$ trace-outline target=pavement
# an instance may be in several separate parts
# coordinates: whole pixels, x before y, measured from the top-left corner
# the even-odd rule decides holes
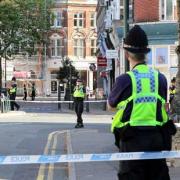
[[[84,128],[84,129],[75,130],[70,132],[71,143],[72,147],[72,153],[77,154],[82,154],[101,153],[109,153],[118,152],[118,150],[114,145],[114,139],[113,135],[109,133],[99,132],[98,131]],[[68,179],[75,180],[98,180],[102,179],[105,180],[109,180],[114,179],[112,180],[117,180],[118,165],[118,161],[110,161],[108,162],[89,162],[77,163],[73,163],[72,167],[74,168],[73,171],[74,172],[73,176]]]
[[[102,132],[95,129],[87,129],[85,124],[92,123],[100,123],[107,124],[110,128],[112,114],[107,115],[104,111],[102,114],[95,115],[86,113],[83,115],[85,127],[86,128],[69,130],[67,132],[67,149],[68,149],[67,153],[72,154],[76,154],[107,153],[111,153],[118,152],[118,149],[114,145],[114,136],[108,131],[106,132],[102,131]],[[118,165],[118,161],[110,161],[108,162],[91,162],[73,163],[69,163],[69,180],[101,180],[99,179],[108,180],[117,180]],[[40,115],[37,113],[28,113],[21,111],[15,111],[4,114],[0,114],[0,120],[3,124],[3,122],[10,122],[8,123],[17,122],[24,122],[22,123],[34,122],[69,123],[75,123],[75,118],[74,114],[65,113],[61,113],[48,115],[45,113]],[[176,167],[170,167],[170,172],[171,180],[179,180],[180,170],[180,166]]]
[[[76,154],[81,154],[102,153],[117,153],[118,151],[114,144],[114,138],[112,134],[110,133],[99,132],[94,130],[86,129],[82,129],[78,130],[72,131],[71,130],[70,135],[72,147],[72,153]],[[117,161],[109,161],[107,162],[93,162],[73,163],[73,166],[72,164],[74,174],[70,180],[101,180],[99,179],[108,180],[118,180],[117,175],[119,167],[119,162]],[[171,180],[179,180],[180,172],[180,166],[175,166],[177,167],[169,167]]]

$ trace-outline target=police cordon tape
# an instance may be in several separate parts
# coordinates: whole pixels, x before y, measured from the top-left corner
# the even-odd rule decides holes
[[[32,103],[72,103],[75,101],[29,101],[19,100],[15,100],[16,102]],[[107,100],[89,100],[91,101],[87,100],[89,101],[84,101],[84,103],[96,103],[97,102],[98,103],[103,102],[107,102]],[[14,100],[10,100],[10,101],[14,101]]]
[[[138,160],[153,159],[157,159],[176,158],[180,158],[180,151],[159,151],[157,152],[144,152],[116,153],[95,154],[78,154],[58,155],[27,155],[7,156],[0,156],[0,165],[5,165],[10,164],[8,165],[15,164],[39,164],[56,163],[60,163],[79,162],[83,162],[112,161],[132,160]]]

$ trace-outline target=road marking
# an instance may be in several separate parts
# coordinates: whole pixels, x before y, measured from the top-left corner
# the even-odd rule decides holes
[[[76,180],[76,177],[75,164],[71,162],[69,162],[68,165],[68,179],[71,180]],[[67,154],[72,154],[73,153],[72,146],[71,138],[70,131],[67,131],[66,134],[66,140]]]
[[[48,155],[48,152],[50,148],[51,143],[53,136],[59,131],[55,131],[51,133],[50,133],[48,137],[46,147],[45,145],[44,153],[42,154],[47,155]],[[46,164],[41,164],[38,172],[37,180],[44,180],[45,172]]]
[[[47,180],[53,180],[54,170],[54,163],[50,163],[48,169],[48,171]],[[59,134],[59,132],[55,134],[53,143],[52,148],[51,155],[55,155],[57,144],[57,138]]]
[[[43,155],[49,155],[47,154],[55,155],[57,144],[57,138],[59,134],[62,134],[66,132],[65,130],[61,131],[55,131],[50,133],[48,137],[47,143],[45,148],[44,151]],[[47,168],[46,169],[47,164],[41,164],[39,169],[37,179],[35,180],[44,180],[45,178],[45,172]],[[48,167],[48,173],[47,180],[51,180],[53,179],[54,171],[54,163],[50,163]],[[52,151],[50,152],[49,152],[52,140],[53,140],[52,149],[51,147]]]

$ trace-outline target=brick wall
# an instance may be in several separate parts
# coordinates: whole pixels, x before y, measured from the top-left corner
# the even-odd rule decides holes
[[[134,3],[134,21],[137,22],[147,22],[158,21],[159,19],[159,0],[135,0]]]
[[[96,10],[96,6],[89,6],[85,5],[85,6],[80,5],[78,6],[69,6],[68,9],[68,27],[68,55],[72,56],[74,55],[73,48],[73,38],[72,36],[76,34],[76,31],[78,35],[82,35],[85,39],[85,51],[86,56],[90,56],[90,37],[93,35],[91,31],[90,22],[90,18],[91,12],[95,12]],[[74,13],[78,13],[76,12],[80,12],[84,13],[84,27],[77,30],[74,30],[77,28],[74,28]]]

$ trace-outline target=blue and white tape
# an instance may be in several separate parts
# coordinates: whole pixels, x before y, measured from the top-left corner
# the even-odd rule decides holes
[[[155,159],[174,158],[180,158],[180,151],[162,151],[160,152],[141,152],[121,153],[117,153],[97,154],[78,154],[58,155],[29,155],[9,156],[0,156],[0,165],[13,164],[38,164],[55,163],[59,163],[78,162],[84,162],[103,161],[113,161],[132,160],[136,160]]]
[[[72,103],[75,101],[30,101],[18,100],[17,98],[16,102],[32,103]],[[98,103],[107,102],[107,100],[87,100],[89,101],[84,101],[84,103]],[[10,100],[8,101],[12,101],[14,100]]]

